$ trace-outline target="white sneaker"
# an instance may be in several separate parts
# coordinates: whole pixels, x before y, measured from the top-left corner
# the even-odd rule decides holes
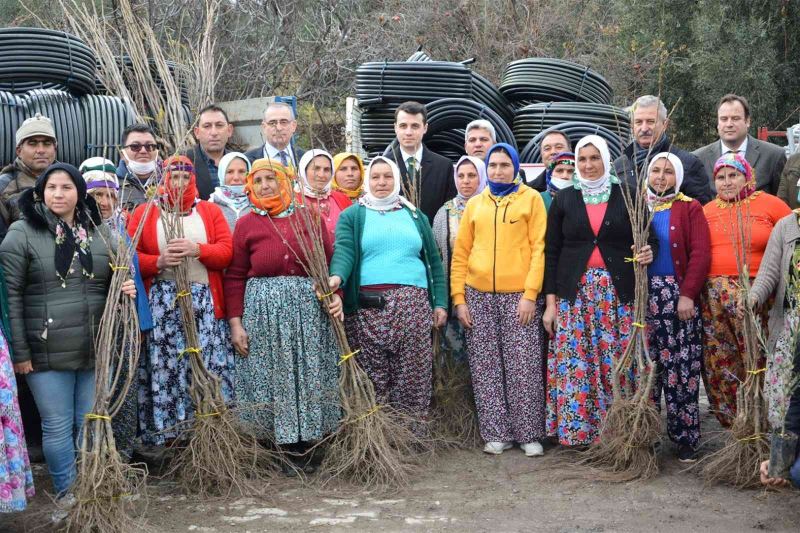
[[[526,456],[530,457],[539,456],[543,456],[544,454],[543,446],[538,442],[534,442],[521,444],[520,446]]]
[[[499,455],[504,451],[512,447],[512,443],[508,442],[487,442],[484,447],[483,451],[488,454]]]

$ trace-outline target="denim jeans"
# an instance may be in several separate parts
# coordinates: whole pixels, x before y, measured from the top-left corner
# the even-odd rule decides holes
[[[57,370],[30,372],[26,377],[42,419],[43,451],[57,496],[65,494],[74,481],[76,474],[76,441],[83,423],[85,414],[89,412],[92,407],[94,399],[94,370],[61,371]]]

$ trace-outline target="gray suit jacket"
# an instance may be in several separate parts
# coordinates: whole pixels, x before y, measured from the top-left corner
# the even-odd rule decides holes
[[[781,176],[786,160],[784,149],[776,145],[762,141],[748,135],[748,140],[745,158],[755,170],[756,176],[756,189],[775,195],[777,194]],[[711,182],[710,184],[712,191],[717,192],[714,185],[713,168],[715,163],[721,155],[721,142],[718,140],[693,152],[703,163],[706,168]]]

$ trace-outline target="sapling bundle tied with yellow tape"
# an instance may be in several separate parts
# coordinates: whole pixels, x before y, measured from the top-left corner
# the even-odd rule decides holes
[[[194,415],[175,440],[176,454],[170,466],[170,472],[185,491],[203,496],[210,495],[230,496],[261,492],[274,471],[274,454],[261,446],[254,436],[242,431],[235,413],[227,406],[223,395],[220,377],[209,371],[204,362],[202,345],[198,334],[189,276],[188,258],[184,258],[178,266],[172,267],[177,291],[175,305],[179,307],[183,333],[184,347],[179,357],[186,361],[190,370],[189,394],[194,408]],[[182,168],[179,160],[167,169],[163,178],[165,184],[160,204],[160,220],[167,241],[184,238],[185,207],[180,200],[184,195],[185,184],[177,187],[166,183]],[[174,195],[176,199],[169,200],[168,195]]]
[[[705,457],[699,464],[704,478],[708,483],[721,482],[741,488],[760,486],[760,463],[769,457],[769,447],[767,431],[767,407],[763,392],[765,365],[762,349],[764,339],[758,310],[745,304],[742,319],[742,335],[744,342],[743,365],[745,378],[739,382],[736,393],[736,413],[721,449]],[[730,224],[734,231],[731,235],[737,266],[741,302],[750,302],[751,275],[750,266],[751,234],[749,201],[745,199],[732,204],[729,210]]]
[[[325,447],[325,455],[320,466],[318,479],[325,485],[341,480],[367,490],[380,490],[393,489],[407,484],[410,475],[419,463],[420,451],[426,448],[422,439],[413,430],[420,425],[419,421],[387,404],[380,403],[371,380],[358,362],[359,350],[352,349],[346,335],[343,322],[338,317],[331,317],[333,331],[340,350],[339,366],[339,401],[343,416],[337,429],[314,447]],[[335,292],[328,290],[330,274],[323,233],[328,231],[320,216],[320,206],[313,204],[319,200],[299,196],[295,201],[294,210],[290,217],[290,225],[300,249],[293,249],[284,237],[284,244],[290,249],[315,285],[321,303],[327,310],[335,297]],[[276,233],[282,234],[276,226]]]
[[[140,231],[130,241],[121,229],[104,237],[102,231],[95,231],[95,238],[104,238],[108,247],[112,273],[106,305],[100,320],[95,341],[95,397],[91,412],[85,415],[77,461],[77,476],[72,490],[77,502],[70,510],[65,525],[66,531],[90,531],[115,532],[130,531],[143,523],[146,469],[129,463],[122,458],[117,448],[112,428],[112,420],[122,409],[136,373],[141,345],[141,337],[135,299],[123,293],[123,284],[133,279],[133,258]]]
[[[660,440],[663,429],[661,417],[652,399],[657,369],[648,349],[646,324],[649,287],[647,266],[640,263],[635,252],[627,261],[633,264],[634,282],[633,322],[628,342],[621,356],[613,359],[612,380],[612,403],[603,422],[598,440],[583,454],[582,462],[600,470],[600,477],[608,481],[626,481],[651,478],[658,473],[658,463],[655,444]],[[633,240],[633,250],[640,251],[648,244],[649,228],[654,214],[647,205],[645,176],[636,179],[639,187],[622,184],[621,188],[631,225]]]

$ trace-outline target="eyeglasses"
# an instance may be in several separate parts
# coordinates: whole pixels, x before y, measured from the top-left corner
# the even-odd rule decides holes
[[[292,121],[291,121],[287,119],[283,119],[279,120],[271,120],[264,123],[269,127],[274,129],[275,128],[280,125],[283,128],[287,127]]]
[[[128,149],[133,152],[136,153],[140,152],[144,149],[148,153],[152,152],[158,149],[158,145],[154,143],[141,144],[139,143],[133,143],[122,147]]]

